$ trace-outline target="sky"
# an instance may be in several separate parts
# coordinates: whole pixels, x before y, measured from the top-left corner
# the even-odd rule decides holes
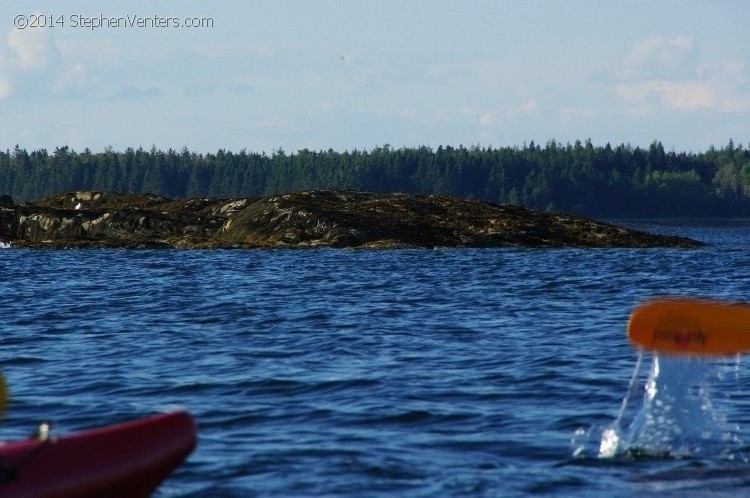
[[[698,152],[712,146],[750,143],[750,1],[452,0],[270,0],[209,2],[192,0],[130,1],[5,1],[0,8],[0,148],[50,149],[67,145],[76,150],[136,147],[214,152],[220,149],[253,152],[369,149],[387,144],[395,148],[439,145],[497,147],[591,139],[595,145],[622,143],[645,147],[657,139],[669,150]]]

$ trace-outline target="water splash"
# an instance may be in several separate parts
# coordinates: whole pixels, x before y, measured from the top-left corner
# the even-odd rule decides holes
[[[1,240],[0,241],[0,249],[7,249],[11,248],[11,242],[5,242]]]
[[[651,369],[646,377],[640,372],[644,355],[640,355],[616,420],[599,432],[596,427],[575,431],[573,456],[595,456],[599,458],[610,458],[622,456],[660,458],[722,458],[746,461],[741,449],[743,444],[738,425],[730,423],[726,417],[728,396],[712,398],[712,387],[718,383],[727,381],[734,371],[734,380],[738,381],[739,357],[730,364],[723,360],[709,360],[696,358],[652,356]]]

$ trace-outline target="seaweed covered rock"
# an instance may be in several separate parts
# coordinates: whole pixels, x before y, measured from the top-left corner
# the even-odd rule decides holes
[[[17,223],[18,219],[17,214],[16,207],[11,197],[6,195],[0,195],[0,243],[5,243],[10,241],[14,236],[17,231]]]
[[[106,192],[77,192],[60,194],[17,206],[8,198],[0,199],[0,237],[16,246],[39,247],[104,247],[265,248],[355,247],[372,248],[419,247],[695,247],[701,244],[687,238],[656,235],[599,222],[581,217],[535,211],[522,207],[446,197],[397,193],[393,194],[334,190],[316,190],[259,198],[174,200],[147,194],[125,194]]]
[[[699,243],[685,238],[656,235],[599,222],[581,217],[534,211],[517,205],[505,205],[447,197],[346,191],[321,190],[299,192],[260,199],[225,222],[218,236],[223,242],[247,246],[278,247],[580,247],[695,247]]]
[[[75,192],[53,196],[18,206],[14,245],[32,247],[113,247],[126,248],[193,247],[217,247],[213,236],[225,220],[250,200],[191,199],[176,201],[163,197],[146,194],[123,194],[107,192]]]

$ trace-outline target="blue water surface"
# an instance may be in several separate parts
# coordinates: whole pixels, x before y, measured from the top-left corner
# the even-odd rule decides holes
[[[739,426],[739,449],[731,455],[596,457],[600,431],[616,419],[639,353],[626,342],[625,325],[631,309],[645,298],[661,295],[708,296],[738,300],[750,300],[750,223],[739,220],[721,225],[648,223],[650,231],[688,235],[710,244],[698,250],[513,249],[201,251],[163,250],[0,250],[1,365],[14,399],[0,432],[4,440],[26,437],[40,420],[52,420],[60,434],[179,408],[190,410],[199,425],[199,446],[186,463],[163,484],[156,496],[225,497],[280,496],[530,496],[621,497],[654,494],[661,496],[738,496],[750,493],[750,464],[743,457],[742,439],[750,442],[750,398],[744,391],[750,377],[746,360],[737,359],[734,378],[713,388],[723,416]]]

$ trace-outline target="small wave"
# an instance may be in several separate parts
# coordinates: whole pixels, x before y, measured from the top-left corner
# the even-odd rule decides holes
[[[11,248],[11,242],[5,242],[1,240],[0,241],[0,249],[7,249]]]
[[[432,413],[422,410],[412,410],[407,412],[385,415],[378,417],[369,417],[362,421],[366,424],[416,424],[424,422],[434,417]]]

